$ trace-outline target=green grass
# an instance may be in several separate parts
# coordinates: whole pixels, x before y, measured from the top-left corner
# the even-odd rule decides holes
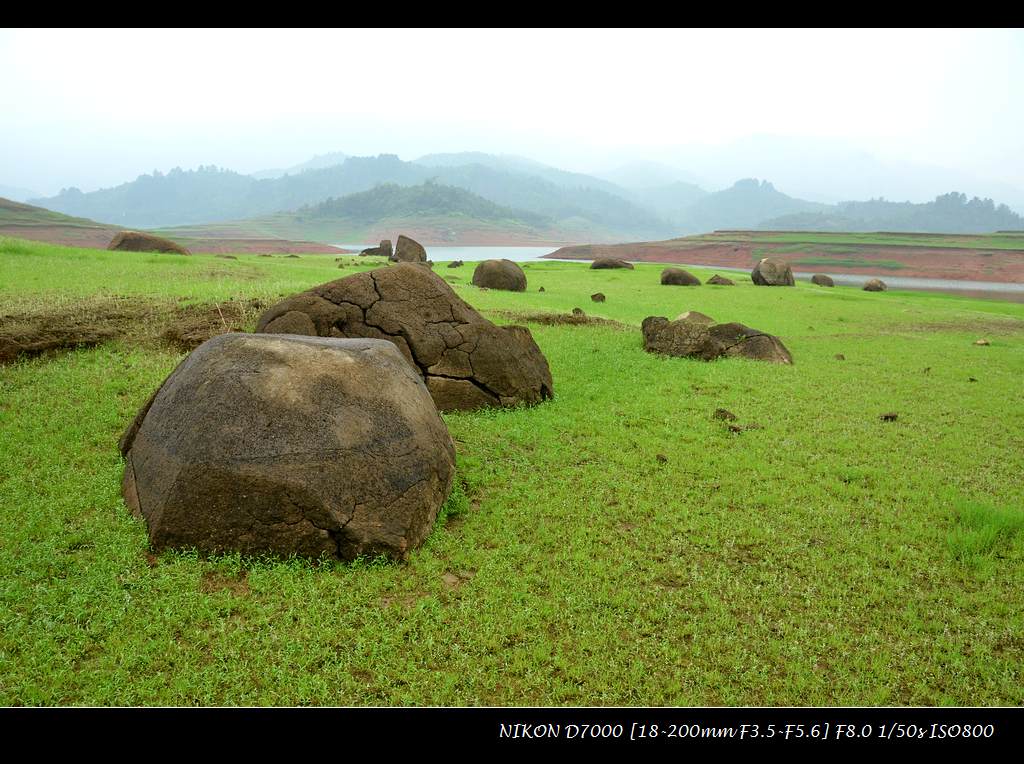
[[[742,275],[736,287],[661,287],[660,264],[638,265],[635,271],[591,271],[583,263],[533,262],[527,293],[482,292],[469,285],[473,266],[435,270],[484,315],[505,323],[516,313],[583,310],[630,326],[529,326],[551,365],[556,398],[538,407],[445,415],[458,452],[458,486],[430,538],[405,564],[198,557],[185,552],[148,556],[146,530],[122,505],[117,439],[139,407],[182,357],[169,349],[120,341],[0,368],[0,704],[665,705],[1019,705],[1024,703],[1024,482],[1024,305],[911,292],[866,293],[854,288],[756,288]],[[69,305],[112,294],[203,302],[284,295],[347,274],[330,257],[217,259],[78,250],[0,240],[0,313]],[[736,359],[709,363],[643,353],[638,324],[647,315],[675,316],[690,309],[778,334],[795,357],[792,368]],[[761,427],[735,434],[711,415],[720,406]]]
[[[760,243],[846,247],[867,246],[903,246],[910,247],[1024,250],[1024,233],[957,234],[903,233],[873,232],[869,233],[841,232],[784,232],[762,231],[723,231],[686,238],[696,241],[718,242],[729,241]]]
[[[790,262],[794,265],[824,265],[838,267],[844,267],[879,268],[887,270],[900,270],[906,267],[902,262],[888,260],[870,260],[856,257],[844,258],[820,257],[804,257]]]

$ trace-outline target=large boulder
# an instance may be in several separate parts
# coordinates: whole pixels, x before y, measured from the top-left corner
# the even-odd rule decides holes
[[[395,251],[388,259],[393,262],[418,262],[423,263],[427,262],[427,255],[425,250],[422,245],[410,238],[403,235],[399,235],[395,247]]]
[[[645,351],[672,356],[695,358],[708,361],[723,357],[737,356],[783,364],[793,364],[791,355],[778,338],[737,323],[711,324],[699,320],[681,319],[670,321],[666,318],[650,316],[641,323]]]
[[[116,234],[108,246],[108,250],[169,253],[188,255],[192,254],[188,249],[170,240],[147,233],[132,231],[123,231]]]
[[[685,270],[677,268],[667,268],[662,271],[660,280],[662,285],[684,285],[689,286],[701,284],[700,280],[692,274]]]
[[[834,287],[834,282],[832,278],[824,274],[814,274],[811,279],[811,282],[816,285],[826,287]]]
[[[590,269],[634,269],[633,263],[617,258],[596,258],[591,264]]]
[[[365,249],[360,252],[360,256],[380,256],[391,259],[393,253],[392,244],[389,238],[381,241],[378,247]]]
[[[706,283],[710,285],[715,285],[732,286],[736,283],[730,279],[721,276],[716,274],[709,278]]]
[[[192,352],[171,374],[141,410],[120,441],[120,450],[126,461],[122,492],[129,507],[146,521],[152,549],[193,547],[207,553],[277,554],[350,559],[381,554],[400,559],[424,541],[450,491],[454,472],[454,448],[446,427],[421,380],[391,342],[367,339],[342,339],[233,333],[216,336]]]
[[[517,263],[507,259],[494,259],[481,262],[475,269],[472,278],[472,283],[477,286],[492,289],[521,292],[526,290],[527,280],[524,272]]]
[[[359,273],[319,286],[289,298],[267,310],[258,320],[256,332],[318,336],[379,338],[393,342],[425,382],[438,408],[445,411],[537,403],[552,396],[553,386],[548,364],[528,329],[518,326],[495,326],[455,294],[449,285],[429,269],[410,263]]]
[[[795,281],[791,267],[788,263],[774,258],[763,258],[755,267],[751,274],[753,284],[761,286],[795,286]]]
[[[864,291],[875,292],[887,291],[887,286],[884,281],[874,278],[869,280],[864,284],[863,289]]]

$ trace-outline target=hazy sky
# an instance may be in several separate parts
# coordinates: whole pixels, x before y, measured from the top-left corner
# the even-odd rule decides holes
[[[474,150],[522,154],[569,169],[597,172],[629,158],[673,160],[679,153],[767,134],[835,141],[879,156],[945,167],[1024,187],[1024,30],[621,30],[377,30],[318,31],[126,30],[0,30],[0,185],[24,187],[48,194],[73,184],[87,190],[118,184],[150,170],[213,164],[245,172],[292,165],[329,150],[359,155],[395,153],[407,160],[430,152]]]

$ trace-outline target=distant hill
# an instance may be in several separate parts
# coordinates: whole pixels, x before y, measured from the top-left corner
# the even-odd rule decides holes
[[[106,247],[119,229],[117,226],[105,225],[89,219],[70,216],[39,207],[0,197],[0,236],[9,236],[19,238],[85,247]]]
[[[786,230],[871,232],[876,231],[942,233],[981,233],[1024,227],[1024,217],[1014,212],[1005,204],[996,205],[992,200],[975,197],[969,200],[963,193],[952,192],[937,197],[934,201],[922,204],[890,202],[880,199],[863,202],[845,202],[829,207],[824,211],[790,214],[767,220],[756,226],[763,230]]]
[[[623,239],[672,234],[671,227],[657,215],[624,198],[594,187],[564,187],[538,176],[476,164],[432,166],[403,161],[391,154],[374,157],[348,157],[343,164],[262,180],[214,167],[202,167],[193,171],[173,170],[166,174],[143,175],[131,183],[86,194],[73,188],[37,203],[68,214],[81,215],[126,226],[161,227],[245,219],[285,211],[366,190],[385,183],[414,186],[430,180],[468,190],[499,205],[515,208],[565,222],[586,236],[588,230],[603,239],[610,235]]]
[[[785,215],[822,211],[826,210],[826,205],[793,198],[776,190],[770,182],[753,179],[745,179],[736,182],[731,188],[704,196],[699,198],[679,213],[676,222],[686,233],[705,232],[719,229],[736,228],[756,228],[761,221]]]
[[[458,153],[442,153],[426,155],[413,161],[417,164],[429,167],[457,167],[469,165],[479,165],[503,172],[534,176],[540,178],[563,188],[584,188],[595,189],[619,196],[626,196],[626,190],[613,182],[590,175],[562,170],[530,159],[513,155],[494,155],[481,152],[460,152]]]
[[[249,174],[258,180],[279,178],[287,174],[296,174],[315,169],[322,169],[343,164],[349,155],[339,152],[332,152],[322,155],[317,155],[307,161],[288,168],[264,170]]]
[[[579,225],[572,221],[562,222],[528,211],[499,205],[469,191],[429,180],[416,186],[403,186],[393,183],[379,185],[369,190],[304,206],[292,212],[281,212],[232,222],[165,228],[159,232],[172,238],[236,236],[286,237],[331,242],[373,242],[403,233],[427,244],[502,244],[507,245],[552,244],[583,240]],[[603,241],[615,240],[590,226],[587,232]]]
[[[597,174],[597,176],[628,190],[636,191],[668,186],[678,183],[690,185],[699,185],[704,182],[696,176],[679,168],[658,162],[641,160],[627,163],[609,171]]]

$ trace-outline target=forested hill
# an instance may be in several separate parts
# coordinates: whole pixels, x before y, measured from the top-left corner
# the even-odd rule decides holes
[[[823,211],[792,214],[777,217],[763,222],[757,227],[767,230],[797,230],[866,232],[873,231],[942,233],[980,233],[1024,228],[1024,218],[1004,204],[996,205],[992,199],[968,198],[964,193],[952,192],[937,197],[931,202],[916,204],[909,202],[892,202],[880,199],[863,202],[844,202],[827,208]]]
[[[553,220],[542,215],[499,205],[463,189],[428,181],[418,186],[400,186],[396,184],[383,184],[370,190],[304,207],[295,212],[297,217],[320,219],[330,218],[350,221],[354,224],[370,224],[391,218],[459,216],[484,221],[514,221],[533,226],[550,226]]]

